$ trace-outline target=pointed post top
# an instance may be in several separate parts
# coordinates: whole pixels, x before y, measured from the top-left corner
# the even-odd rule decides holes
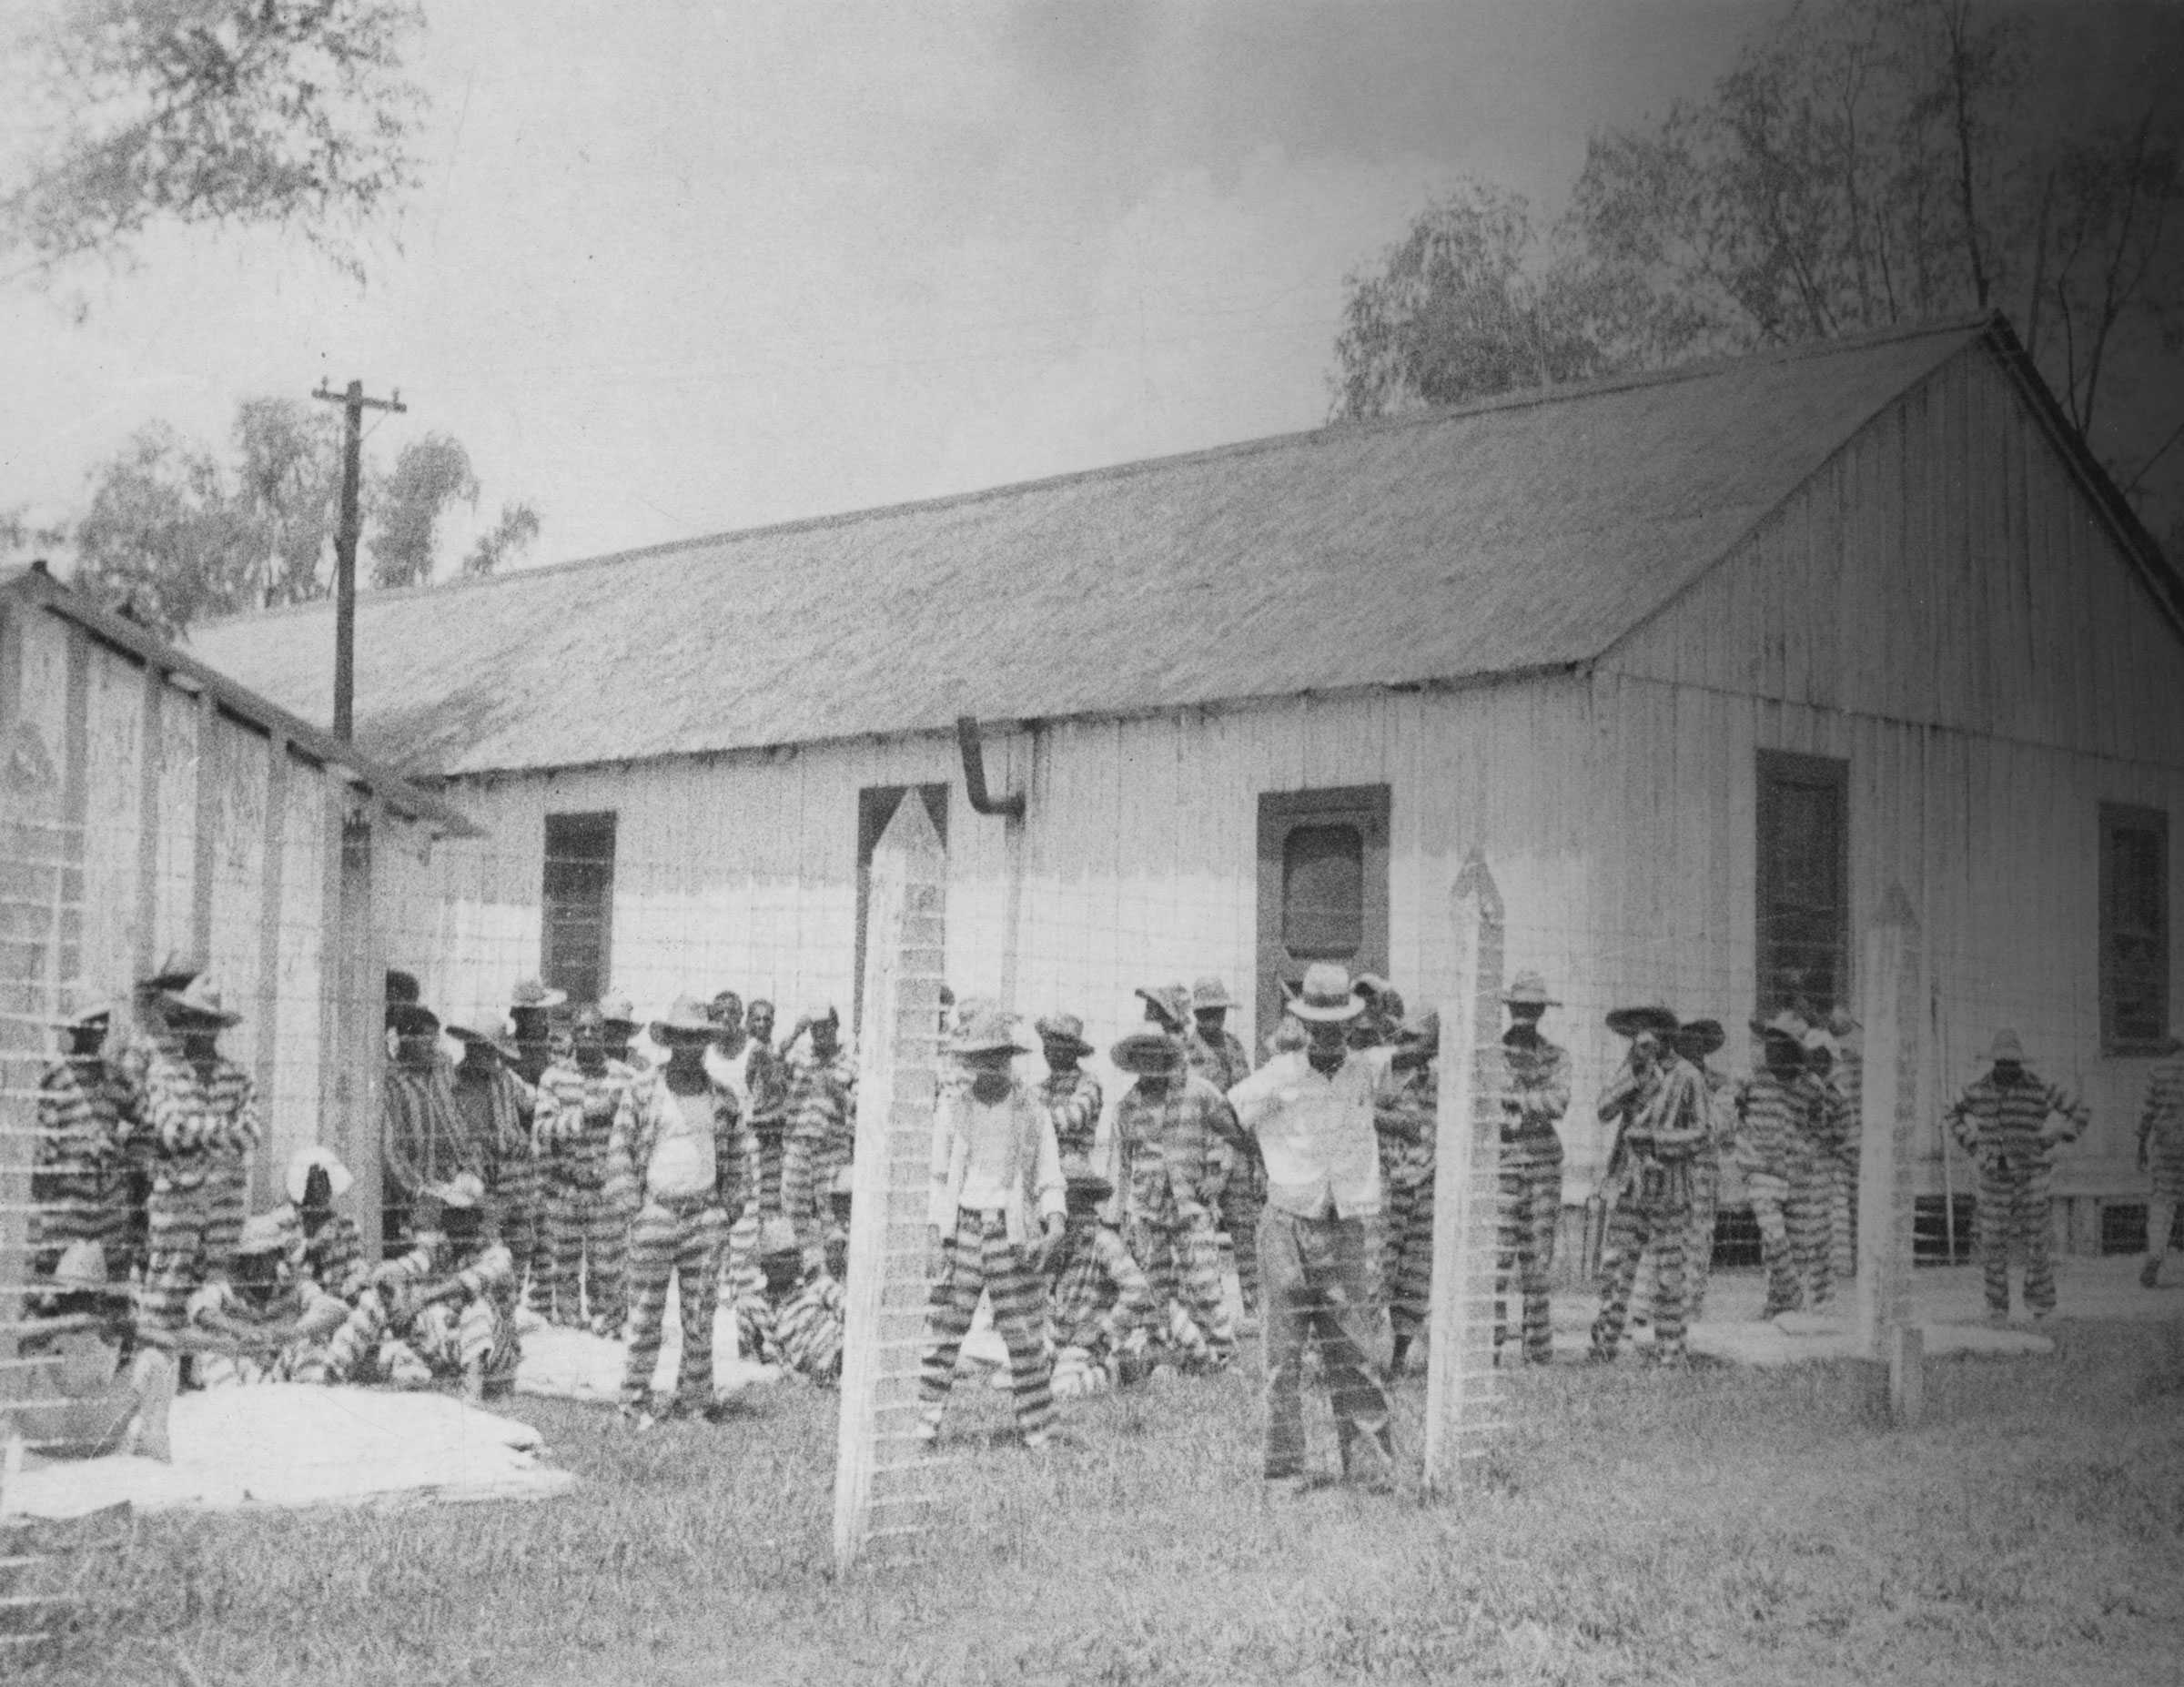
[[[927,811],[925,802],[915,788],[905,790],[875,849],[875,862],[885,856],[898,856],[910,861],[923,860],[938,861],[945,859],[945,850]]]
[[[1917,917],[1900,882],[1891,882],[1876,917],[1876,925],[1916,930],[1918,925]]]
[[[1468,851],[1454,881],[1451,893],[1452,900],[1460,903],[1468,896],[1475,896],[1483,911],[1498,918],[1503,911],[1502,899],[1495,880],[1482,852],[1475,847]]]

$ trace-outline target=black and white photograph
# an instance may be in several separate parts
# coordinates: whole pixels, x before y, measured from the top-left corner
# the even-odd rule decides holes
[[[0,10],[0,1679],[31,1687],[612,1687],[1492,1682],[1520,1687],[2129,1687],[2184,1680],[2184,0],[9,0]]]

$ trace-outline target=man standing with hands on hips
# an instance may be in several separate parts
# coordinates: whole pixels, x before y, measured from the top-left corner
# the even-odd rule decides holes
[[[1342,966],[1325,963],[1311,965],[1287,1011],[1307,1029],[1308,1047],[1279,1056],[1228,1093],[1240,1126],[1254,1136],[1267,1172],[1267,1195],[1258,1236],[1265,1316],[1264,1356],[1267,1409],[1264,1474],[1273,1495],[1290,1496],[1312,1485],[1306,1470],[1300,1383],[1307,1341],[1316,1341],[1336,1419],[1344,1473],[1379,1487],[1393,1485],[1393,1452],[1388,1398],[1378,1375],[1378,1293],[1370,1221],[1380,1212],[1381,1195],[1374,1111],[1399,1056],[1389,1048],[1352,1049],[1347,1046],[1350,1025],[1365,1009]]]

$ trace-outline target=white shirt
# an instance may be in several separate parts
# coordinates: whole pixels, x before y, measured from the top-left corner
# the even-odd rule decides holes
[[[713,1142],[713,1102],[709,1093],[683,1096],[670,1093],[672,1106],[655,1142],[646,1168],[645,1186],[649,1195],[670,1199],[689,1199],[713,1191],[717,1178]]]
[[[1360,1217],[1378,1213],[1380,1206],[1380,1177],[1374,1114],[1376,1101],[1391,1085],[1392,1049],[1346,1050],[1344,1061],[1330,1075],[1321,1075],[1302,1051],[1281,1055],[1232,1089],[1228,1097],[1242,1126],[1256,1134],[1269,1176],[1268,1202],[1283,1211],[1304,1217]]]

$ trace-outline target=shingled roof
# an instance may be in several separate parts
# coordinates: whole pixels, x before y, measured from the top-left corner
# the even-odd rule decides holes
[[[358,613],[356,720],[359,745],[416,775],[541,769],[949,727],[959,713],[1008,721],[1131,712],[1226,701],[1547,670],[1592,660],[1708,569],[1888,404],[1998,325],[1983,318],[1508,399],[1392,421],[1354,424],[945,499],[743,531],[429,590],[364,594]],[[329,718],[333,613],[324,602],[207,626],[192,641],[207,661],[310,720]]]

